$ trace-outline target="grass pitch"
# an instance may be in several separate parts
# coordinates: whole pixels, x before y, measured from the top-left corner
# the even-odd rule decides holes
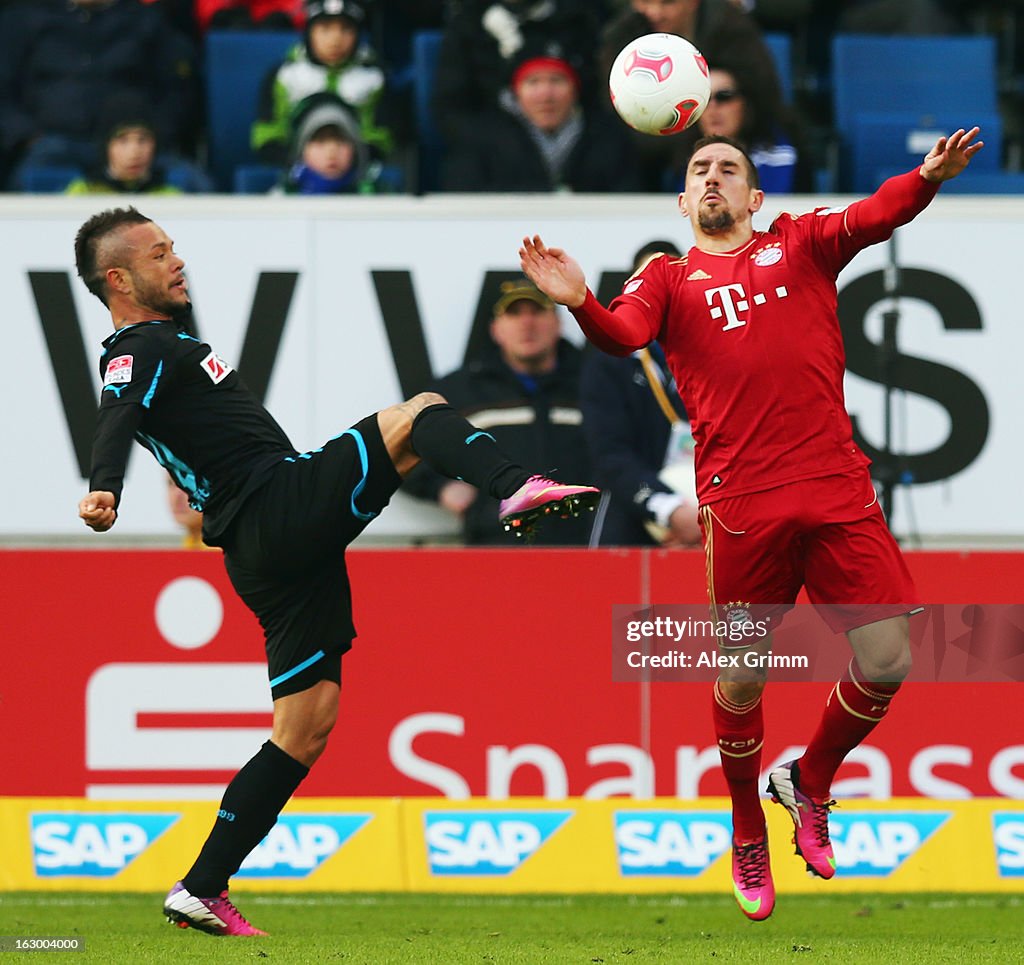
[[[129,963],[217,963],[250,962],[437,963],[441,965],[464,963],[630,963],[820,963],[914,965],[921,963],[1024,963],[1024,896],[892,895],[780,896],[773,918],[758,924],[745,921],[730,896],[609,896],[293,895],[238,894],[238,904],[249,919],[272,934],[265,939],[221,939],[167,925],[160,912],[162,894],[0,893],[0,936],[72,936],[85,938],[85,952],[33,952],[30,961]]]

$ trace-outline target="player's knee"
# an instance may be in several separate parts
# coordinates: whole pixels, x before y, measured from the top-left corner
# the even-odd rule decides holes
[[[425,409],[431,406],[447,404],[447,400],[439,393],[431,391],[426,391],[417,394],[403,404],[410,412],[413,420]]]
[[[869,682],[888,683],[898,683],[903,681],[909,674],[912,667],[912,655],[910,649],[906,647],[886,654],[878,654],[867,657],[860,655],[857,662],[861,671]]]
[[[731,703],[742,705],[749,703],[761,695],[766,684],[766,678],[753,678],[727,679],[723,676],[719,678],[718,684],[720,692]]]

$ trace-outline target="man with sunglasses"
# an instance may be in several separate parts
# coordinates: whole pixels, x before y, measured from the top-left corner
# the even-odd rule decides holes
[[[799,217],[784,213],[765,231],[754,231],[751,218],[764,204],[755,166],[738,142],[718,136],[700,140],[690,160],[678,210],[690,220],[696,243],[684,258],[656,257],[631,278],[607,310],[596,301],[577,262],[560,249],[546,247],[539,237],[524,239],[520,254],[523,271],[552,299],[569,307],[589,339],[611,355],[624,355],[658,339],[691,419],[712,619],[751,621],[751,613],[778,622],[804,587],[834,632],[845,632],[854,655],[802,757],[770,770],[768,790],[793,819],[795,848],[812,874],[830,879],[836,871],[828,826],[831,781],[846,755],[882,720],[910,667],[908,615],[919,607],[908,569],[881,513],[863,454],[854,443],[843,392],[845,358],[837,313],[836,277],[861,249],[884,240],[923,211],[944,181],[958,175],[983,145],[975,128],[940,138],[919,167],[884,182],[874,195],[841,208],[820,208]],[[771,637],[728,650],[738,666],[724,668],[714,688],[713,719],[733,809],[733,877],[735,898],[748,919],[764,920],[775,906],[766,829],[758,788],[764,729],[761,699],[767,676],[755,658],[749,669],[742,658],[767,652]]]

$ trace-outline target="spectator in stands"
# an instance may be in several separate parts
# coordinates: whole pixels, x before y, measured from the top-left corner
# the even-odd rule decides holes
[[[580,406],[596,484],[602,489],[601,501],[594,517],[591,546],[659,545],[665,547],[690,547],[700,545],[693,463],[693,441],[686,412],[660,346],[655,342],[628,357],[615,357],[589,348],[584,351],[580,388]],[[680,250],[673,242],[661,240],[645,244],[634,256],[634,274],[656,257],[679,258]]]
[[[951,34],[963,31],[967,26],[960,14],[960,4],[953,0],[845,0],[837,5],[841,8],[837,29],[843,32],[920,35]]]
[[[459,413],[474,416],[474,425],[491,436],[513,460],[532,458],[557,480],[590,470],[578,399],[581,352],[562,337],[560,319],[554,304],[529,281],[522,278],[503,283],[490,326],[492,345],[462,367],[441,379],[435,387]],[[461,519],[465,544],[507,544],[507,535],[496,531],[493,522],[498,509],[497,501],[465,482],[444,477],[420,467],[409,476],[405,489],[413,495],[433,500]],[[587,545],[592,516],[560,521],[558,526],[537,526],[535,542],[541,545]]]
[[[195,18],[201,33],[210,30],[237,29],[300,30],[305,22],[305,16],[302,0],[195,0]]]
[[[96,163],[86,173],[69,184],[64,192],[71,195],[118,193],[181,194],[180,188],[168,183],[163,167],[156,162],[157,133],[155,119],[145,99],[133,93],[114,94],[105,105],[99,123],[102,135],[99,140]]]
[[[293,114],[302,100],[315,93],[326,92],[336,95],[352,111],[358,122],[361,137],[379,158],[388,155],[393,147],[392,133],[385,124],[388,107],[385,75],[370,46],[360,43],[360,31],[367,19],[365,0],[306,0],[307,21],[304,40],[292,49],[283,63],[269,72],[264,86],[259,116],[252,129],[252,147],[263,162],[269,164],[284,164],[288,157]]]
[[[602,0],[463,0],[453,5],[438,56],[434,108],[436,122],[447,140],[470,137],[478,115],[495,109],[524,47],[555,43],[573,60],[580,79],[580,91],[584,102],[591,103],[606,90],[606,84],[594,82],[593,63],[604,12]]]
[[[67,165],[84,170],[94,163],[99,110],[112,94],[130,90],[146,97],[153,109],[160,142],[166,152],[179,155],[195,147],[200,120],[200,90],[196,77],[196,51],[187,37],[169,26],[159,9],[133,0],[70,0],[66,3],[42,3],[18,0],[0,12],[0,153],[10,173],[9,186],[18,191],[23,187],[23,170],[30,165]],[[210,186],[199,168],[192,164],[196,189]]]
[[[773,57],[756,22],[731,0],[632,0],[630,6],[608,24],[602,36],[600,59],[602,73],[606,78],[617,54],[632,39],[653,32],[673,33],[686,38],[700,50],[709,63],[743,64],[749,88],[758,90],[768,104],[781,102],[781,88]],[[674,165],[677,148],[673,138],[654,138],[636,133],[632,139],[642,155],[644,190],[661,191],[665,189],[665,177]]]
[[[763,91],[743,80],[742,66],[729,67],[719,64],[710,66],[711,98],[697,124],[676,137],[675,189],[681,191],[687,162],[697,140],[705,136],[720,135],[733,138],[744,145],[756,167],[763,190],[776,194],[811,191],[813,187],[813,172],[807,161],[807,153],[798,146],[801,140],[798,127],[792,114],[780,100],[772,104]]]
[[[471,128],[461,130],[450,142],[444,164],[443,187],[451,191],[506,192],[535,192],[558,191],[591,192],[635,191],[641,188],[634,151],[625,126],[605,111],[584,109],[580,103],[580,77],[576,67],[555,43],[524,47],[514,67],[509,87],[503,92],[499,106],[481,112]]]
[[[764,30],[793,32],[806,21],[814,5],[814,0],[730,0],[738,8],[751,15]]]
[[[274,193],[297,194],[331,194],[374,193],[377,187],[375,174],[379,172],[380,164],[370,160],[368,146],[360,137],[357,123],[351,113],[339,99],[329,94],[316,94],[302,101],[292,128],[292,164]]]

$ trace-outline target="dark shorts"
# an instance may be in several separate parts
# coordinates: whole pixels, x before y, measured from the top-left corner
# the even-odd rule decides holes
[[[791,608],[802,586],[832,630],[840,632],[919,609],[919,598],[903,556],[884,519],[870,475],[866,469],[783,485],[769,490],[723,499],[700,508],[700,519],[705,541],[709,601],[719,609],[728,610],[731,604],[778,616]]]
[[[344,557],[346,547],[387,504],[401,483],[373,414],[314,451],[284,460],[241,508],[224,540],[225,566],[235,590],[258,619],[264,631],[271,689],[274,699],[304,690],[325,678],[340,682],[340,656],[349,649],[355,635],[349,582]]]

